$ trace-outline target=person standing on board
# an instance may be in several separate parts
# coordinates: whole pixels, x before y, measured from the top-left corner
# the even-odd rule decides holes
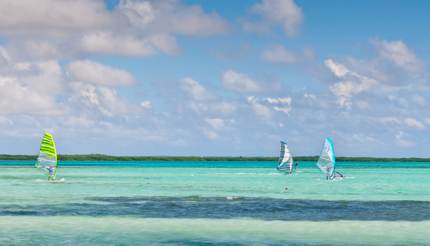
[[[54,168],[53,166],[49,166],[47,167],[48,173],[48,180],[54,180]]]

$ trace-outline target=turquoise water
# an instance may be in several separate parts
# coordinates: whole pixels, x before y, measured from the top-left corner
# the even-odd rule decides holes
[[[64,182],[48,183],[42,173],[32,167],[33,162],[21,162],[1,161],[0,173],[0,245],[189,245],[320,245],[334,244],[341,245],[375,245],[430,244],[430,163],[368,163],[338,162],[338,168],[347,178],[337,181],[327,181],[311,162],[301,162],[298,172],[290,176],[276,172],[274,162],[62,162],[57,176]]]

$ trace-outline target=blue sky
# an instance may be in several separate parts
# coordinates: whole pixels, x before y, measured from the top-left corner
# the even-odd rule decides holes
[[[318,155],[324,137],[332,136],[338,156],[430,156],[427,147],[430,143],[426,136],[430,133],[429,90],[429,72],[430,36],[427,31],[430,20],[427,14],[430,4],[426,1],[315,1],[271,0],[245,1],[198,1],[194,0],[142,1],[117,0],[101,1],[64,1],[42,0],[36,7],[28,1],[6,1],[0,4],[0,152],[15,154],[36,154],[43,130],[54,133],[60,153],[100,153],[120,155],[278,155],[279,140],[287,140],[294,155]]]

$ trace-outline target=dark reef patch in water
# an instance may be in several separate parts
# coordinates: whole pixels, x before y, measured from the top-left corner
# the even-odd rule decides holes
[[[355,220],[371,221],[375,220],[394,221],[419,221],[430,220],[430,202],[426,201],[344,201],[309,200],[289,199],[261,198],[229,197],[203,197],[194,196],[190,197],[88,197],[84,203],[53,204],[43,205],[0,205],[0,216],[12,215],[19,216],[27,215],[38,216],[71,216],[75,215],[86,216],[130,216],[146,218],[214,218],[222,219],[241,218],[250,218],[267,220],[316,221]]]

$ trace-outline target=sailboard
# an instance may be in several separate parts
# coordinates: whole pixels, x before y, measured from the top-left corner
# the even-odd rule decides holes
[[[333,141],[329,138],[326,138],[323,145],[320,156],[317,163],[316,162],[317,167],[321,170],[321,172],[325,174],[328,179],[334,179],[336,175],[335,168],[336,160]]]
[[[35,167],[40,169],[46,172],[48,176],[48,180],[54,180],[56,179],[57,167],[58,166],[57,153],[55,142],[53,137],[51,133],[45,132],[42,139],[40,147],[39,155],[36,162]]]
[[[291,173],[292,173],[293,169],[293,158],[288,148],[287,142],[281,141],[281,146],[280,155],[277,168],[280,171],[285,171]]]

